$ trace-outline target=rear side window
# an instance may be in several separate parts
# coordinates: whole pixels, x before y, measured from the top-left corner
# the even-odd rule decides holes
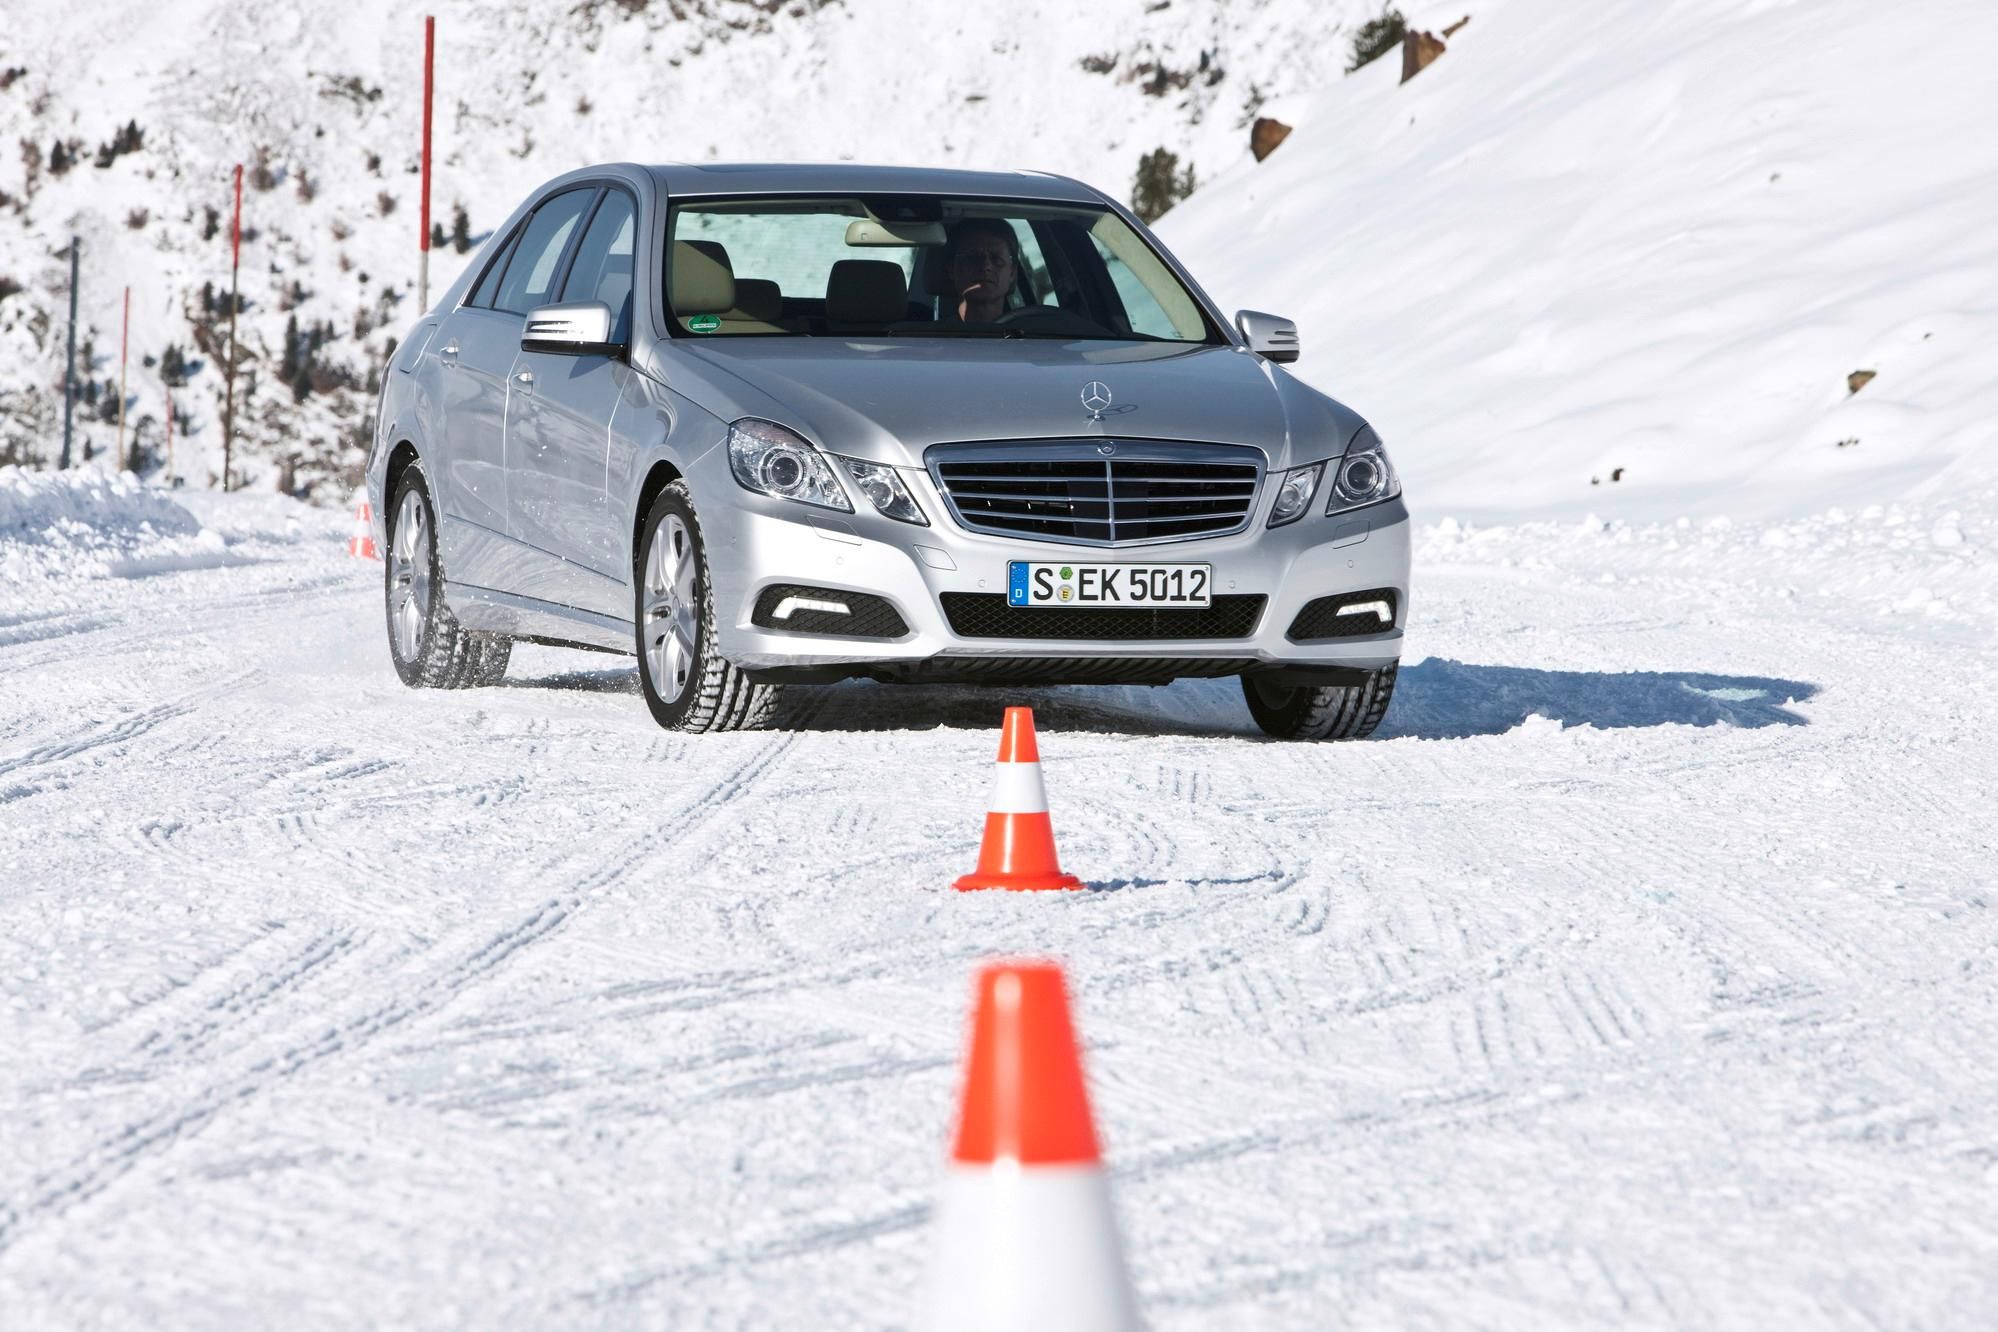
[[[510,258],[518,242],[520,233],[517,229],[506,241],[495,260],[490,264],[473,293],[467,304],[475,307],[490,308],[493,304]]]
[[[592,186],[560,193],[542,204],[528,223],[508,263],[494,306],[519,315],[553,300],[552,291],[560,271],[561,261],[588,205],[592,202],[597,191]]]
[[[619,190],[609,190],[582,238],[560,296],[562,302],[603,302],[612,310],[612,341],[627,342],[630,324],[635,227],[635,206],[630,197]]]

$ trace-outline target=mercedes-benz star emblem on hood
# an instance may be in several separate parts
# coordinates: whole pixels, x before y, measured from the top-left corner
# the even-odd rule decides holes
[[[1110,406],[1114,397],[1108,386],[1099,381],[1091,381],[1084,386],[1080,395],[1082,403],[1091,414],[1091,420],[1102,421],[1104,411]]]

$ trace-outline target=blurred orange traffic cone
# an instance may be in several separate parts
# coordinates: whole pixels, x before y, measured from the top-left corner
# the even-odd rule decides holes
[[[937,1214],[937,1251],[922,1327],[940,1332],[1115,1332],[1140,1326],[1104,1177],[1060,966],[1051,963],[1007,962],[988,965],[979,972],[960,1120],[949,1174]]]
[[[1059,867],[1041,771],[1031,707],[1008,707],[1005,713],[995,779],[977,870],[957,879],[954,886],[961,891],[992,888],[1019,890],[1081,889],[1082,882]]]
[[[349,556],[373,559],[379,559],[372,533],[371,506],[365,496],[358,502],[353,526],[348,545]]]

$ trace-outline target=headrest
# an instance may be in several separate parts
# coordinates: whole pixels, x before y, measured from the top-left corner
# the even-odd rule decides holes
[[[726,251],[720,244],[710,241],[674,241],[671,265],[671,301],[674,316],[727,312],[735,307],[736,285]]]
[[[906,278],[899,264],[880,260],[839,260],[832,265],[827,287],[825,313],[828,320],[837,323],[887,323],[907,318],[907,289]]]
[[[735,310],[750,319],[773,324],[782,317],[782,294],[778,283],[770,280],[754,279],[738,279],[735,284],[736,296]]]

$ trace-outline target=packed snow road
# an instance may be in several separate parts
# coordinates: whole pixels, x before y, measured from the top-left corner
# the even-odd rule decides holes
[[[948,1126],[971,966],[1002,951],[1066,959],[1140,1301],[1156,1327],[1976,1326],[1998,1314],[1998,909],[1992,646],[1997,499],[1955,514],[1896,508],[1768,526],[1430,526],[1419,546],[1410,659],[1385,728],[1372,742],[1304,747],[1260,740],[1231,681],[1112,691],[841,688],[796,694],[779,732],[687,738],[654,729],[623,659],[525,648],[504,687],[454,694],[405,691],[384,649],[377,566],[338,556],[341,523],[270,499],[191,497],[199,532],[155,516],[133,549],[93,554],[87,529],[15,547],[0,592],[0,1305],[8,1325],[895,1326],[913,1310]],[[948,892],[974,858],[1001,706],[1034,703],[1062,860],[1091,891],[1035,896]]]

